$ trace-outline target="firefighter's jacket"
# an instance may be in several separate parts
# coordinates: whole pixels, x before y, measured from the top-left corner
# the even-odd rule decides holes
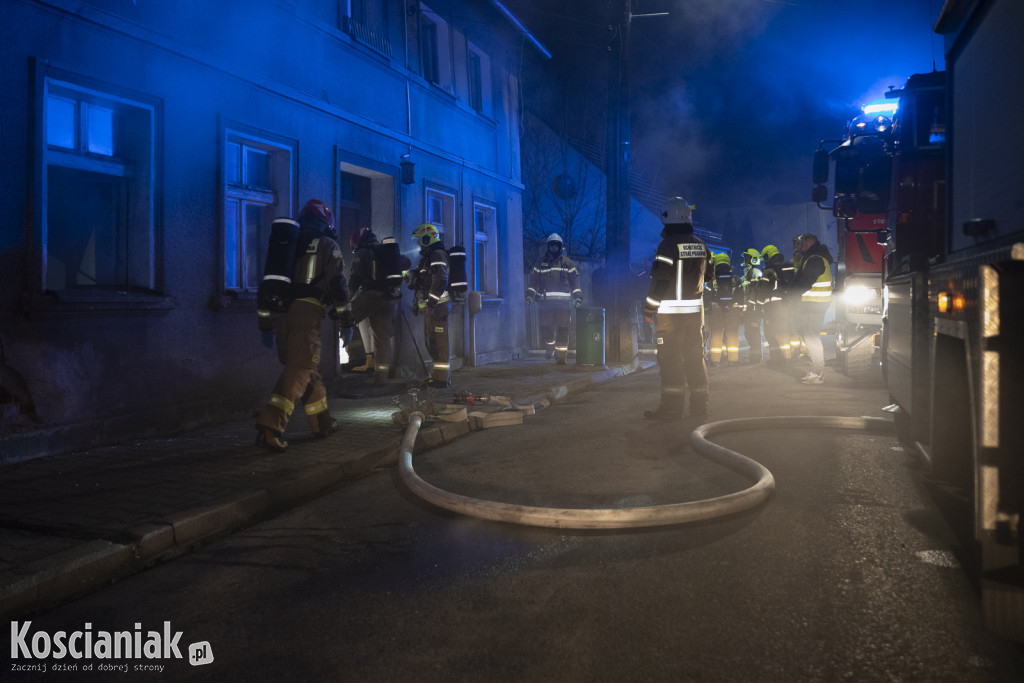
[[[764,304],[783,301],[788,287],[792,282],[794,275],[794,270],[791,262],[784,262],[781,253],[776,253],[766,263],[764,269],[764,283],[765,283],[763,300]]]
[[[339,316],[351,310],[346,282],[344,277],[342,252],[340,247],[335,240],[319,232],[303,230],[298,235],[298,246],[290,291],[292,303],[302,301],[313,304],[323,310],[330,308],[333,316]],[[273,315],[267,310],[257,310],[259,330],[265,331],[273,328]]]
[[[742,300],[740,303],[746,312],[751,312],[756,311],[764,302],[766,297],[767,283],[764,273],[761,267],[754,265],[746,265],[744,268],[744,273],[741,279],[742,295]]]
[[[527,298],[540,301],[569,303],[573,301],[581,301],[583,297],[579,282],[579,273],[573,261],[561,251],[556,258],[549,253],[545,253],[538,261],[530,274],[529,283],[526,293]]]
[[[818,303],[827,304],[831,301],[832,287],[832,276],[831,269],[832,257],[826,246],[820,243],[816,244],[804,252],[794,278],[792,289],[800,294],[802,303]]]
[[[703,293],[705,282],[710,282],[714,273],[713,256],[703,241],[692,233],[692,227],[688,226],[667,226],[662,233],[663,238],[657,249],[651,272],[651,281],[644,307],[644,315],[649,318],[655,314],[683,314],[703,312]]]
[[[447,303],[450,299],[448,290],[449,270],[448,254],[441,242],[437,242],[421,251],[421,256],[410,287],[415,293],[415,302],[422,305],[431,306],[441,303]]]

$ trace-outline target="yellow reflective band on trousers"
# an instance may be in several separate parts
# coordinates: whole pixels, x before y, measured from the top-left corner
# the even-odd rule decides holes
[[[440,363],[435,361],[433,364],[434,370],[447,370],[450,368],[450,364],[446,363]]]
[[[272,394],[268,402],[270,404],[282,410],[286,415],[290,416],[294,410],[294,406],[293,402],[278,394]]]
[[[326,397],[315,402],[305,405],[305,411],[306,415],[315,415],[325,411],[328,409]]]

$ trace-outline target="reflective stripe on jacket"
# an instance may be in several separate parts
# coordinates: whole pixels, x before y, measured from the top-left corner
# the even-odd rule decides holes
[[[651,282],[644,306],[644,315],[649,316],[655,314],[685,314],[702,312],[704,284],[712,279],[714,270],[713,257],[704,242],[690,232],[668,233],[658,246],[651,272]]]
[[[573,299],[582,299],[582,291],[579,284],[579,273],[573,261],[561,253],[556,259],[550,260],[548,255],[543,256],[532,269],[526,295],[538,299],[553,301],[569,301]]]

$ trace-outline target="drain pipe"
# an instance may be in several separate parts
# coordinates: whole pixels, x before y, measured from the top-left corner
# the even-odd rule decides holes
[[[399,466],[400,476],[407,487],[421,498],[443,509],[483,519],[530,526],[572,529],[596,529],[637,528],[681,524],[718,518],[738,513],[755,507],[768,499],[774,489],[774,477],[764,466],[745,456],[708,440],[718,434],[757,430],[795,428],[835,428],[877,432],[893,432],[892,421],[881,418],[822,417],[770,417],[727,420],[703,425],[691,432],[691,443],[698,452],[754,480],[754,485],[741,491],[704,500],[664,505],[627,508],[596,508],[592,509],[535,507],[483,500],[449,492],[429,484],[417,475],[412,464],[412,451],[425,415],[418,411],[412,413],[401,447]]]

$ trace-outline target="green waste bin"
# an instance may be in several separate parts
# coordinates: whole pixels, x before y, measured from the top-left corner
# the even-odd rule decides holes
[[[578,308],[576,312],[576,363],[586,365],[605,365],[605,308]]]

